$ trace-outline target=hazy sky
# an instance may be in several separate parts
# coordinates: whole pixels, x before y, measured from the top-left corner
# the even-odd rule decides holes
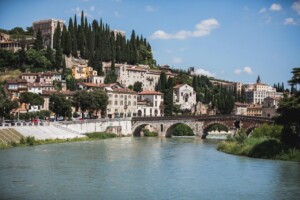
[[[254,82],[259,74],[263,82],[272,85],[276,82],[285,82],[291,78],[291,71],[293,67],[300,67],[300,0],[295,1],[283,0],[272,1],[266,0],[162,0],[53,0],[49,1],[43,0],[0,0],[0,28],[9,29],[18,26],[25,28],[32,25],[33,21],[50,18],[63,19],[68,24],[69,18],[76,14],[80,17],[80,11],[84,10],[90,23],[94,19],[100,19],[109,24],[111,29],[125,30],[128,38],[133,28],[137,34],[145,36],[152,46],[154,57],[160,65],[168,64],[172,67],[186,69],[193,65],[197,72],[215,76],[216,78],[247,83]]]

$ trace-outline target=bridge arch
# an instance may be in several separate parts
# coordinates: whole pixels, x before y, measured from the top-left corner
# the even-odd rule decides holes
[[[249,127],[246,129],[246,132],[247,136],[250,136],[254,129],[255,129],[259,126],[258,125],[254,125]]]
[[[206,136],[210,133],[208,133],[210,128],[215,125],[221,125],[225,127],[226,127],[228,133],[229,130],[230,132],[230,126],[227,124],[221,121],[214,121],[210,122],[204,125],[203,129],[203,133],[202,137],[203,139],[207,137]]]
[[[149,125],[150,124],[144,123],[146,124],[142,124],[136,127],[133,131],[133,136],[136,137],[141,137],[142,136],[141,133],[142,129]]]
[[[165,137],[172,137],[173,136],[172,131],[177,125],[183,124],[189,127],[189,129],[191,129],[194,135],[196,135],[194,130],[192,129],[194,128],[189,125],[190,124],[179,122],[177,123],[175,123],[168,127],[166,131]]]

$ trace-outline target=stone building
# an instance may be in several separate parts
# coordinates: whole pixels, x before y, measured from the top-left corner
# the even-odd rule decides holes
[[[106,86],[105,91],[107,93],[108,97],[107,113],[106,113],[109,118],[131,117],[136,116],[137,112],[137,93],[134,91],[127,88],[117,88],[107,87]]]
[[[270,118],[274,117],[278,115],[277,111],[276,111],[278,107],[278,103],[280,99],[281,98],[271,97],[266,97],[264,100],[262,107],[262,116],[265,117],[270,117]]]
[[[65,23],[63,20],[57,19],[44,19],[46,20],[41,20],[33,22],[33,26],[34,37],[36,37],[38,30],[39,29],[40,29],[43,39],[44,47],[51,46],[49,47],[53,48],[53,39],[55,30],[57,27],[59,21],[61,30],[63,30],[63,25],[64,27]]]
[[[173,101],[175,105],[179,105],[181,110],[191,110],[194,105],[196,105],[196,94],[193,88],[187,84],[182,84],[174,86],[173,91],[174,92],[173,97]]]
[[[115,64],[115,73],[117,76],[117,81],[124,87],[129,87],[130,85],[133,86],[135,82],[141,82],[143,90],[155,91],[162,70],[150,69],[151,68],[147,65],[139,65],[137,66],[133,65],[129,65],[125,63],[126,64]],[[105,74],[109,73],[111,69],[111,64],[112,63],[108,62],[107,63],[103,63],[103,67],[104,71]],[[171,71],[166,71],[166,76],[167,78],[176,76],[176,75],[170,72]]]
[[[159,92],[155,91],[143,91],[139,93],[138,92],[137,111],[137,116],[142,117],[151,117],[162,116],[164,115],[163,106],[164,103],[163,98],[163,94]]]
[[[6,50],[8,50],[14,52],[19,51],[17,50],[21,49],[21,44],[17,41],[10,40],[10,36],[8,34],[0,33],[0,48]]]

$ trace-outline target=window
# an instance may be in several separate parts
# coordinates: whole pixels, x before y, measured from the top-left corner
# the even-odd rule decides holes
[[[118,105],[118,103],[119,102],[115,101],[115,105]]]
[[[116,98],[119,96],[116,94],[115,97]]]
[[[120,105],[122,106],[123,105],[123,101],[120,101]]]

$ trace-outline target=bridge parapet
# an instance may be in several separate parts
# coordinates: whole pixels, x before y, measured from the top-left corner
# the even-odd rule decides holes
[[[221,124],[227,127],[229,131],[235,132],[236,128],[234,123],[238,121],[240,128],[244,128],[248,130],[258,127],[264,123],[269,123],[267,124],[273,123],[273,120],[269,118],[263,117],[244,116],[238,115],[219,115],[209,116],[204,115],[200,116],[176,116],[154,117],[136,117],[132,118],[132,128],[133,134],[138,129],[143,126],[148,125],[152,126],[158,132],[160,136],[168,136],[168,130],[177,124],[185,124],[189,126],[193,131],[195,135],[202,136],[204,132],[210,126],[214,124]]]

